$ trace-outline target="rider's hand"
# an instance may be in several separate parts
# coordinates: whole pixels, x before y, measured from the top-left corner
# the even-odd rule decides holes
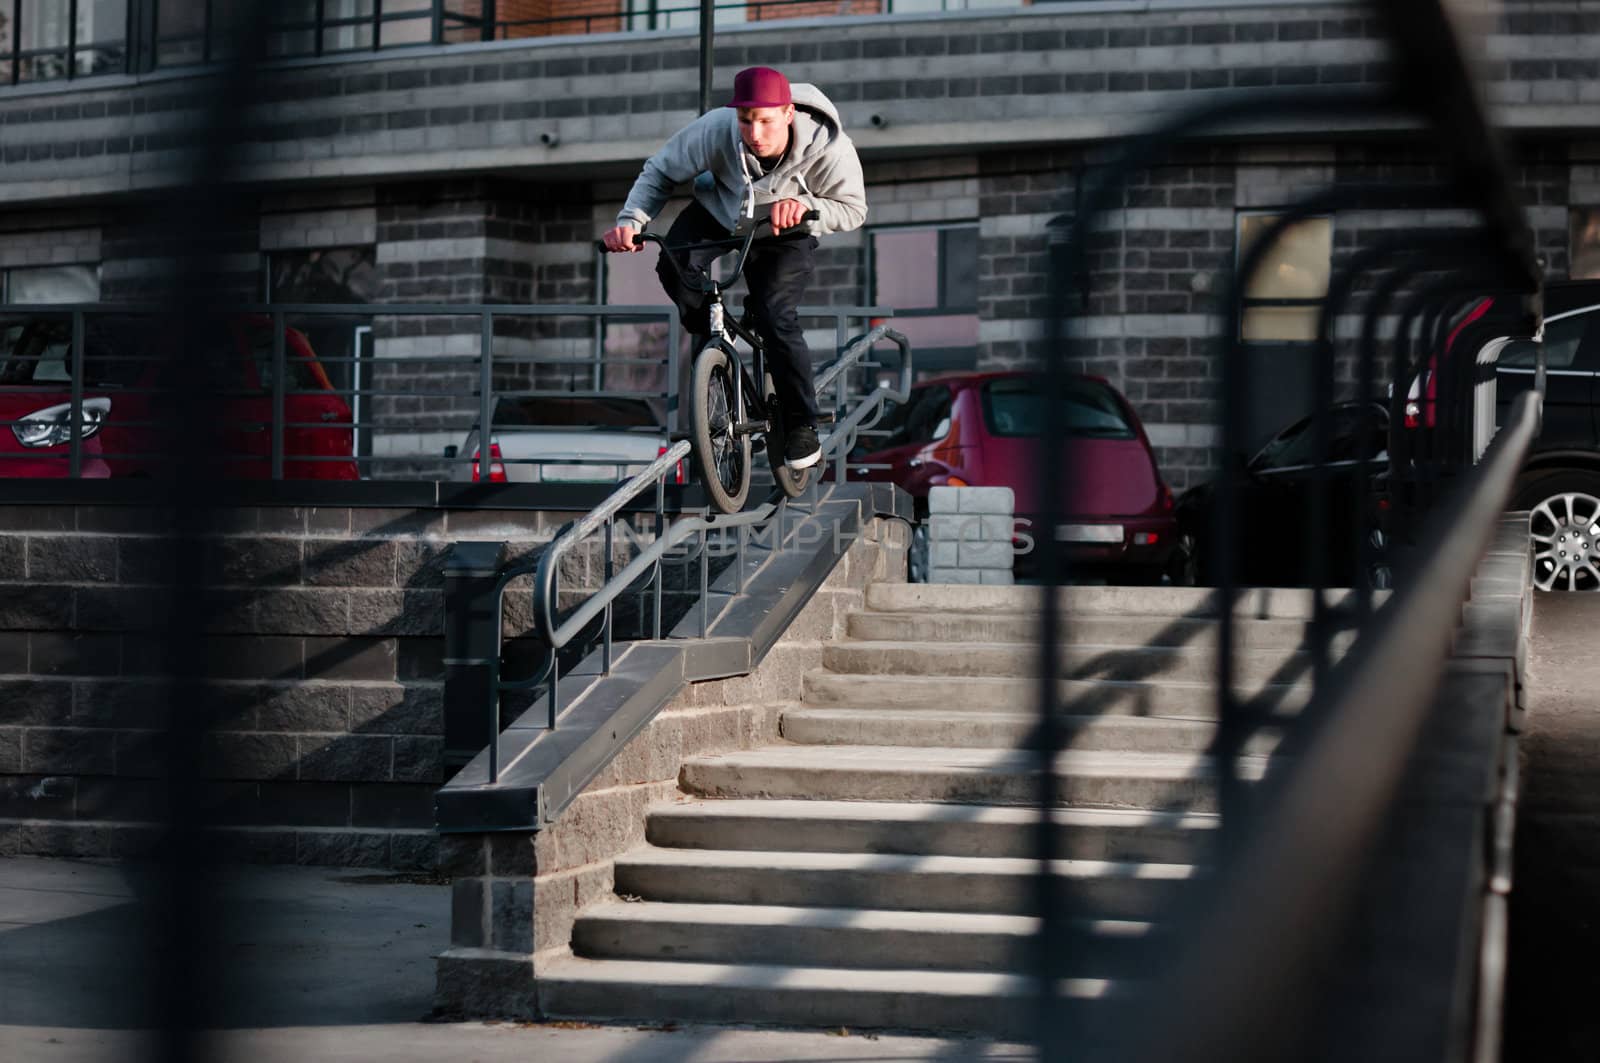
[[[772,231],[776,233],[793,227],[801,223],[804,215],[809,208],[803,203],[793,198],[779,201],[772,204],[770,219]]]
[[[610,252],[637,252],[643,250],[644,244],[635,242],[635,236],[639,230],[634,226],[626,224],[621,224],[605,232],[602,237],[603,242]]]

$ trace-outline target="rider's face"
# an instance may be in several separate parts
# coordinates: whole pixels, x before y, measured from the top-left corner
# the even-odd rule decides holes
[[[788,144],[789,131],[794,115],[794,108],[792,104],[780,107],[738,108],[737,115],[741,136],[746,146],[759,157],[768,158],[781,154]]]

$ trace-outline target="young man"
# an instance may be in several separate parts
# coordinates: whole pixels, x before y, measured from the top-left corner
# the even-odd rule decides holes
[[[726,238],[753,206],[756,218],[770,216],[772,228],[754,242],[743,274],[750,293],[745,303],[763,340],[786,427],[785,463],[798,471],[820,460],[811,356],[796,312],[812,272],[817,236],[859,228],[867,214],[861,163],[832,103],[813,85],[790,82],[777,70],[755,66],[736,75],[733,99],[726,107],[705,114],[670,138],[644,165],[613,228],[602,235],[610,251],[641,251],[632,238],[659,212],[678,183],[693,179],[693,200],[668,230],[668,244],[681,245]],[[709,330],[700,293],[684,289],[666,262],[656,270],[698,352]],[[677,256],[691,276],[724,252],[703,250]],[[821,218],[787,234],[813,208]]]

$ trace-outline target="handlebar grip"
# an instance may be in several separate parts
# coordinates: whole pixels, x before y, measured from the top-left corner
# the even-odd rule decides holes
[[[802,214],[802,221],[808,222],[812,222],[820,220],[820,211],[816,209],[811,209]]]

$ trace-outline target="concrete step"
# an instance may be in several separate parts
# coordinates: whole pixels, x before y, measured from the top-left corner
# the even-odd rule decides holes
[[[889,709],[957,708],[974,713],[1036,712],[1038,685],[1037,679],[990,676],[957,677],[938,675],[848,674],[819,669],[806,672],[802,681],[802,699],[805,706]],[[1120,715],[1215,719],[1217,695],[1211,682],[1063,680],[1057,685],[1067,711],[1079,715]],[[1309,696],[1308,673],[1287,684],[1241,681],[1235,684],[1241,695],[1259,699],[1263,705],[1284,713],[1298,712]]]
[[[966,643],[955,645],[915,641],[849,641],[824,644],[822,666],[835,672],[855,674],[1022,677],[1039,675],[1040,662],[1038,646],[1024,643]],[[1216,654],[1182,648],[1069,645],[1058,648],[1055,662],[1064,679],[1207,682],[1216,673]],[[1310,673],[1311,656],[1289,649],[1245,649],[1234,654],[1235,673],[1241,683],[1291,683]]]
[[[680,786],[688,792],[712,797],[941,802],[1026,805],[1038,801],[1038,785],[1032,757],[1025,751],[871,746],[771,746],[758,749],[686,759],[680,771]],[[1067,750],[1056,761],[1058,803],[1065,806],[1123,807],[1149,810],[1211,812],[1216,810],[1215,773],[1212,759],[1196,753],[1139,753]],[[1267,758],[1243,755],[1238,761],[1241,778],[1254,781],[1263,775]]]
[[[976,614],[1035,613],[1041,608],[1043,589],[1037,586],[991,586],[879,583],[868,585],[864,599],[867,609],[891,612],[925,611]],[[1154,587],[1058,587],[1058,606],[1066,613],[1122,616],[1217,617],[1219,592],[1209,588]],[[1313,616],[1314,598],[1311,590],[1254,588],[1242,590],[1236,600],[1234,616],[1255,619],[1308,620]],[[1350,599],[1350,590],[1329,590],[1328,601],[1336,606]],[[1387,600],[1389,591],[1374,595],[1375,606]]]
[[[599,960],[571,957],[550,964],[539,976],[540,1006],[551,1017],[673,1022],[762,1023],[807,1027],[973,1032],[1013,1038],[1026,1036],[1031,982],[1022,976],[997,973],[820,968],[667,962]],[[1061,983],[1059,1009],[1093,1004],[1117,992],[1113,984],[1100,979],[1074,979]]]
[[[682,850],[647,847],[625,853],[614,862],[616,894],[655,902],[1029,915],[1037,911],[1036,861],[1026,859],[839,853]],[[1193,865],[1061,860],[1054,865],[1054,885],[1062,908],[1084,918],[1147,920],[1170,909],[1182,888],[1200,873]]]
[[[989,712],[798,707],[785,710],[780,723],[782,738],[800,744],[962,748],[1022,748],[1039,725],[1037,714]],[[1063,722],[1067,730],[1065,747],[1082,750],[1122,750],[1138,752],[1202,752],[1212,744],[1216,730],[1215,721],[1110,715],[1067,717]],[[1275,729],[1255,735],[1245,752],[1269,755],[1281,737]]]
[[[750,963],[806,967],[1025,973],[1030,962],[1030,938],[1041,928],[1037,917],[977,913],[921,912],[725,904],[618,903],[585,909],[574,926],[572,950],[583,957],[711,963]],[[1137,973],[1139,946],[1152,936],[1153,924],[1129,920],[1073,920],[1065,929],[1065,943],[1071,952],[1071,973],[1101,977]]]
[[[1041,622],[1036,613],[979,613],[922,611],[886,612],[867,610],[849,615],[847,633],[853,639],[877,641],[997,642],[1038,642]],[[1064,618],[1064,641],[1069,643],[1134,647],[1177,647],[1215,653],[1218,635],[1217,619],[1192,617],[1072,615]],[[1235,645],[1240,649],[1305,648],[1310,628],[1305,621],[1240,619],[1235,625]],[[1349,645],[1350,637],[1335,638],[1339,653]]]
[[[901,802],[724,799],[674,802],[653,806],[647,815],[646,837],[649,844],[667,848],[1029,858],[1034,852],[1039,811],[1024,807]],[[1120,809],[1057,809],[1052,810],[1060,854],[1067,859],[1170,863],[1194,863],[1217,830],[1217,816],[1198,813],[1182,814]]]

